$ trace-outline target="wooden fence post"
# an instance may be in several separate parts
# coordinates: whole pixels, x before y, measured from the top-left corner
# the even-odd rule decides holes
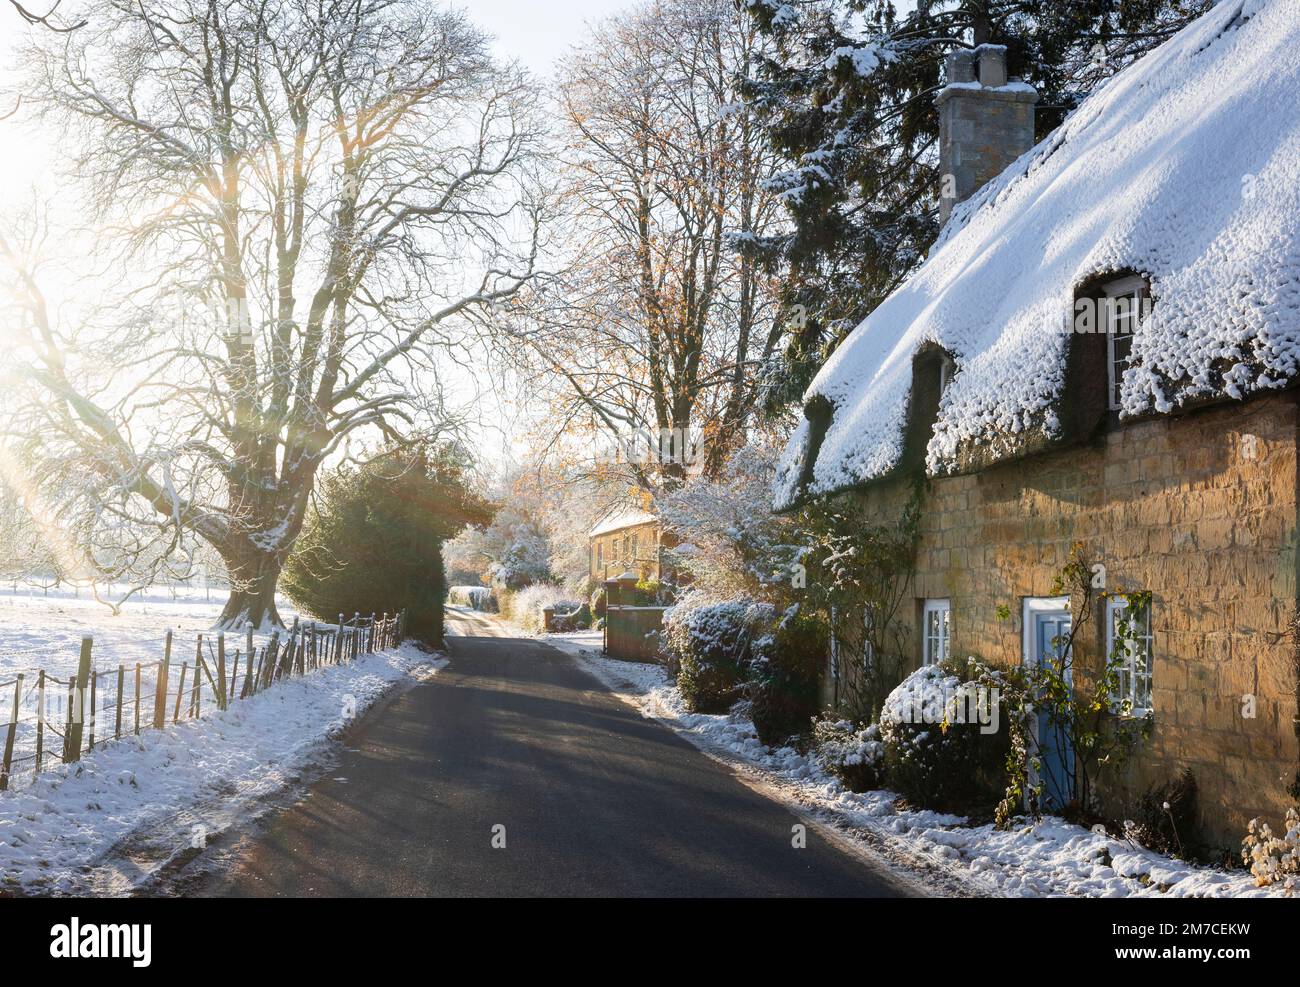
[[[70,753],[69,748],[72,735],[74,697],[76,690],[76,676],[69,676],[68,685],[67,718],[63,737],[64,741],[62,759],[66,763],[70,763]]]
[[[255,648],[248,651],[245,672],[245,679],[240,691],[240,698],[246,698],[253,693],[256,683],[254,673]]]
[[[360,616],[359,612],[354,612],[353,627],[351,660],[355,661],[359,657],[360,653],[361,639]]]
[[[278,651],[278,631],[273,631],[269,642],[264,652],[264,659],[263,663],[265,671],[259,682],[259,689],[268,685],[274,680],[275,669]]]
[[[227,707],[225,649],[224,632],[219,632],[217,646],[217,697],[218,709],[224,711]]]
[[[173,724],[178,723],[181,700],[184,692],[185,683],[188,667],[187,663],[183,662],[182,671],[179,682],[175,702],[173,717]]]
[[[340,664],[343,659],[342,653],[344,632],[344,615],[339,612],[338,617],[337,633],[335,634],[334,649],[335,654],[334,659],[334,664]]]
[[[165,722],[165,707],[167,699],[169,673],[173,634],[172,630],[168,629],[165,636],[164,656],[159,667],[155,693],[154,729],[162,729]]]
[[[121,735],[122,719],[123,695],[125,679],[125,674],[124,665],[119,663],[117,679],[117,698],[115,720],[115,739],[120,739]]]
[[[261,678],[263,665],[265,661],[266,648],[264,646],[260,651],[256,668],[250,679],[246,677],[246,686],[249,686],[250,680],[252,684],[250,688],[249,695],[253,694],[257,691]],[[251,664],[250,665],[250,671],[253,671]]]
[[[299,676],[305,675],[306,667],[307,629],[305,626],[298,632],[298,640],[296,650],[292,662],[291,674],[295,669]]]
[[[137,662],[135,666],[135,691],[134,714],[134,733],[137,737],[140,732],[141,681],[142,675],[142,670],[141,663]]]
[[[298,625],[296,617],[290,629],[289,636],[284,648],[278,657],[275,679],[277,681],[292,673],[297,643]]]
[[[0,791],[8,789],[13,752],[20,709],[21,693],[24,675],[19,673],[16,679],[14,696],[11,715],[6,734],[3,758],[3,764],[0,768]]]
[[[194,682],[189,703],[191,718],[198,718],[203,676],[209,674],[203,658],[203,635],[199,634],[197,638]]]
[[[92,636],[85,636],[82,641],[78,671],[75,681],[75,691],[76,715],[68,730],[67,744],[68,750],[65,760],[76,762],[80,760],[81,752],[80,748],[83,733],[85,714],[85,702],[87,683],[90,677],[93,643]]]
[[[45,708],[46,674],[43,668],[38,674],[38,697],[36,742],[35,771],[39,774],[42,762],[44,742]]]
[[[95,745],[95,731],[97,720],[97,683],[98,671],[92,669],[90,678],[89,709],[88,723],[89,729],[88,750],[93,752]]]
[[[201,654],[197,657],[193,685],[191,689],[190,708],[191,719],[199,719],[201,712],[201,693],[204,675],[211,677]]]

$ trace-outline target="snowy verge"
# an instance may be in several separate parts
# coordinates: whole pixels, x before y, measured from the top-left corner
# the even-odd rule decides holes
[[[201,847],[215,834],[244,825],[258,812],[258,802],[288,786],[325,750],[327,741],[397,682],[426,676],[445,666],[447,660],[408,643],[394,649],[283,682],[220,713],[105,745],[76,764],[50,769],[21,791],[0,794],[0,891],[46,894],[75,893],[122,893],[145,881],[174,856]]]
[[[603,684],[648,717],[662,721],[714,757],[755,770],[772,782],[771,791],[847,834],[863,840],[896,863],[936,878],[956,893],[998,896],[1161,897],[1276,897],[1279,892],[1256,888],[1250,874],[1197,866],[1161,855],[1124,839],[1102,835],[1056,817],[1028,820],[1002,832],[991,825],[971,826],[962,817],[899,807],[897,794],[887,791],[852,793],[821,769],[814,758],[787,747],[772,751],[759,741],[750,720],[738,712],[716,715],[689,712],[663,666],[622,661],[603,657],[578,635],[548,635],[545,641],[578,658]]]

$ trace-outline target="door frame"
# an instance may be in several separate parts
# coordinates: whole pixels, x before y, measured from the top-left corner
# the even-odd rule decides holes
[[[1073,617],[1069,596],[1050,597],[1023,597],[1022,602],[1022,664],[1031,667],[1038,666],[1040,656],[1036,655],[1036,618],[1041,615],[1055,615],[1063,613],[1069,615],[1073,627]],[[1041,752],[1039,716],[1035,714],[1030,722],[1031,737],[1035,748]],[[1028,768],[1028,787],[1036,787],[1040,782],[1039,772],[1030,764]],[[1072,690],[1072,663],[1067,668],[1065,677]]]

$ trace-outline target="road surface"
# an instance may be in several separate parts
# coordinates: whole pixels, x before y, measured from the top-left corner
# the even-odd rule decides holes
[[[501,637],[500,624],[479,615],[449,614],[450,665],[363,719],[345,737],[339,763],[309,787],[304,799],[274,816],[247,839],[230,865],[191,892],[227,896],[902,896],[915,890],[883,867],[808,828],[805,849],[792,846],[797,817],[779,803],[761,795],[660,723],[645,719],[579,667],[575,660],[536,640]]]

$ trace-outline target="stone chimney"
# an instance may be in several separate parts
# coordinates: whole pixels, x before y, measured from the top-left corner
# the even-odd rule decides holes
[[[1034,145],[1036,90],[1017,79],[1007,80],[1006,46],[985,44],[974,49],[952,51],[946,58],[947,83],[936,98],[940,119],[940,222],[945,224],[955,204],[965,200]]]

